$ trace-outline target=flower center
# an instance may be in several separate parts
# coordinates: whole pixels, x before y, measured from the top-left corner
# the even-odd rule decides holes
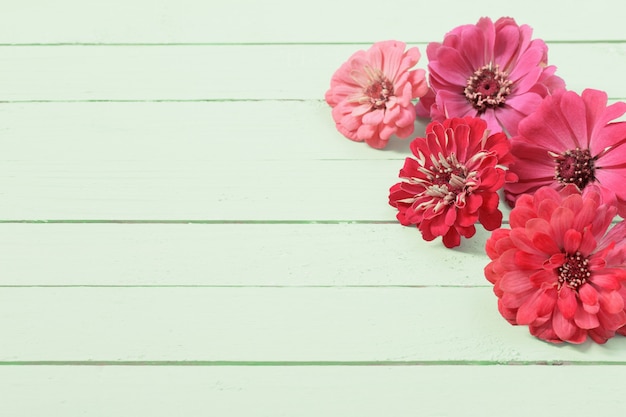
[[[365,89],[364,92],[365,96],[369,98],[369,101],[373,108],[378,109],[383,108],[389,99],[390,96],[393,96],[394,92],[393,84],[383,75],[377,75],[372,81]]]
[[[587,185],[595,180],[595,160],[588,149],[581,150],[579,147],[575,149],[566,151],[561,154],[549,153],[555,160],[556,164],[555,169],[555,179],[565,184],[572,183],[578,186],[581,190]]]
[[[508,78],[507,74],[499,70],[499,65],[488,64],[476,70],[472,76],[468,79],[464,94],[468,101],[474,108],[480,112],[484,112],[487,108],[495,108],[504,104],[506,98],[510,93],[510,87],[512,83]]]
[[[477,174],[474,172],[468,173],[467,168],[459,162],[454,153],[451,153],[447,158],[440,154],[438,159],[431,155],[432,166],[425,168],[419,168],[427,177],[426,189],[424,194],[437,200],[436,202],[432,201],[426,205],[435,205],[434,209],[435,213],[445,205],[449,205],[456,202],[460,205],[464,205],[466,196],[472,186],[477,184],[471,179]]]
[[[588,260],[582,256],[580,252],[577,252],[573,254],[566,254],[565,263],[557,269],[559,288],[563,285],[567,285],[574,289],[578,289],[581,285],[585,284],[591,273],[588,267]]]

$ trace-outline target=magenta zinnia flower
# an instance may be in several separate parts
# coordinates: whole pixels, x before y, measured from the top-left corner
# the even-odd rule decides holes
[[[519,178],[519,182],[505,185],[505,195],[508,202],[513,205],[520,194],[533,192],[543,186],[549,186],[558,190],[567,184],[574,184],[581,190],[593,184],[600,187],[605,201],[616,197],[619,213],[622,217],[626,216],[626,148],[626,122],[610,122],[626,113],[626,103],[618,102],[607,107],[607,94],[601,91],[586,89],[580,96],[574,92],[562,90],[544,99],[536,111],[521,122],[518,135],[511,138],[512,151],[515,161],[510,168]]]
[[[498,298],[498,308],[503,317],[513,325],[529,325],[530,333],[544,340],[555,343],[565,342],[582,343],[588,336],[598,343],[605,343],[626,321],[625,303],[626,295],[626,253],[624,241],[626,237],[626,222],[621,222],[606,233],[616,213],[615,207],[602,201],[601,193],[591,187],[582,194],[572,184],[559,191],[544,186],[533,195],[522,195],[510,215],[510,229],[496,229],[486,244],[486,251],[491,261],[485,268],[485,276],[494,286],[494,292]]]
[[[509,161],[509,141],[502,132],[490,136],[484,121],[478,118],[465,117],[430,123],[426,129],[426,138],[417,138],[409,145],[416,158],[406,158],[405,163],[399,174],[401,181],[390,188],[389,204],[398,209],[397,219],[404,225],[417,225],[424,239],[429,241],[442,235],[444,245],[449,248],[460,245],[460,235],[469,238],[476,233],[474,222],[478,221],[489,231],[501,226],[502,214],[498,209],[499,198],[497,192],[505,182],[504,168]]]
[[[423,96],[428,90],[423,69],[410,70],[418,62],[420,55],[418,48],[414,47],[405,51],[405,43],[396,41],[377,42],[367,51],[360,50],[351,56],[332,76],[331,85],[325,96],[326,102],[333,108],[332,115],[338,130],[349,139],[356,141],[364,141],[374,148],[384,148],[392,134],[403,139],[413,134],[416,115],[414,106],[411,100]]]
[[[532,30],[528,25],[518,26],[513,18],[500,18],[494,23],[487,17],[480,19],[476,25],[463,25],[446,34],[442,43],[430,43],[427,48],[429,76],[432,92],[417,104],[418,114],[439,121],[451,117],[477,116],[486,120],[489,129],[493,132],[503,131],[511,135],[516,134],[519,121],[534,110],[544,96],[554,90],[565,86],[562,79],[554,75],[556,67],[547,65],[547,45],[540,39],[531,40]]]

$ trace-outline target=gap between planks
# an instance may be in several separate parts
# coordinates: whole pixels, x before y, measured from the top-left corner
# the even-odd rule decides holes
[[[510,326],[496,311],[496,299],[488,288],[462,289],[444,289],[432,288],[413,290],[387,288],[367,289],[191,289],[179,288],[157,289],[15,289],[0,290],[0,325],[3,329],[3,346],[0,357],[1,362],[21,363],[46,361],[55,362],[183,362],[190,361],[232,363],[462,363],[526,363],[561,362],[626,363],[625,337],[616,337],[603,345],[591,344],[555,346],[532,337],[524,326]]]
[[[556,360],[524,361],[514,360],[502,361],[480,360],[444,360],[422,361],[199,361],[195,360],[179,361],[114,361],[106,360],[100,361],[96,360],[80,361],[38,361],[0,361],[0,367],[13,366],[42,366],[51,367],[76,366],[83,367],[95,366],[154,367],[364,367],[402,367],[445,366],[626,366],[626,361],[570,361]]]
[[[370,46],[373,42],[309,42],[305,41],[295,42],[284,42],[273,41],[269,42],[161,42],[84,42],[16,43],[0,43],[0,47],[54,47],[77,46],[98,46],[109,47],[113,46],[128,47],[148,47],[153,46],[157,47],[198,46],[226,46],[230,47],[243,46],[257,46],[261,47],[270,46],[357,46],[366,47]],[[583,39],[561,40],[554,39],[552,40],[543,39],[548,45],[553,44],[619,44],[626,43],[626,40],[618,39],[599,39],[587,40]],[[409,46],[416,46],[425,47],[427,42],[415,40],[405,40],[404,42]]]

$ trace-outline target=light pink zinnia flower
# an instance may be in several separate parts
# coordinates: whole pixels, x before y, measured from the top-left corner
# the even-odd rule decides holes
[[[626,222],[621,222],[606,233],[616,213],[615,207],[602,201],[601,194],[593,187],[581,194],[572,184],[559,191],[544,186],[533,195],[522,195],[510,215],[510,229],[496,229],[486,244],[486,253],[492,261],[485,268],[485,276],[494,286],[494,292],[498,298],[498,309],[506,320],[515,325],[528,325],[531,334],[544,340],[555,343],[565,342],[583,343],[589,335],[596,343],[605,343],[620,327],[625,325],[626,275]]]
[[[626,216],[626,122],[610,122],[626,113],[626,103],[618,102],[607,107],[607,94],[601,91],[586,88],[580,96],[574,92],[562,90],[544,99],[536,111],[521,122],[519,126],[519,134],[511,138],[512,151],[515,161],[509,169],[518,176],[519,182],[505,185],[505,197],[512,206],[520,194],[533,192],[543,186],[549,186],[558,190],[567,184],[574,184],[581,190],[592,184],[600,187],[605,201],[617,198],[618,210],[622,217]]]
[[[403,181],[390,188],[389,203],[398,209],[397,219],[404,225],[417,225],[424,239],[429,241],[442,235],[444,245],[449,248],[460,245],[460,235],[469,238],[476,233],[474,222],[478,221],[489,231],[501,226],[502,214],[498,209],[499,198],[497,192],[504,184],[506,174],[503,168],[510,160],[508,138],[500,132],[490,136],[483,119],[467,117],[446,120],[429,124],[426,129],[426,138],[417,138],[409,145],[416,159],[407,157],[399,175]]]
[[[351,56],[334,74],[331,79],[331,86],[325,95],[326,102],[332,107],[332,115],[338,130],[349,139],[356,141],[364,141],[374,148],[384,148],[392,135],[402,138],[406,138],[413,133],[416,116],[415,109],[411,100],[423,96],[428,90],[423,69],[410,70],[418,62],[420,55],[418,48],[414,47],[405,51],[405,43],[396,41],[377,42],[367,51],[360,50]]]
[[[419,116],[428,116],[437,121],[452,117],[477,116],[486,120],[489,129],[493,132],[503,131],[510,135],[516,134],[519,121],[534,110],[544,96],[554,90],[565,86],[562,79],[554,75],[556,67],[547,65],[547,45],[540,39],[531,40],[532,30],[528,25],[518,26],[513,18],[500,18],[494,23],[485,16],[475,25],[463,25],[446,34],[442,43],[430,43],[427,48],[429,80],[433,92],[416,104]]]

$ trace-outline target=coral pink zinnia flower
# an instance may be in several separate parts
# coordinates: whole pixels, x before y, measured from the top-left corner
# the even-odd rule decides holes
[[[519,25],[511,18],[500,18],[495,23],[485,17],[479,20],[476,25],[465,25],[457,27],[445,35],[443,43],[430,43],[427,48],[429,80],[433,92],[416,104],[419,116],[429,116],[434,120],[440,121],[450,117],[477,116],[487,120],[488,128],[493,132],[503,131],[510,135],[516,134],[519,121],[534,110],[544,96],[554,90],[565,86],[562,79],[554,75],[556,67],[547,65],[547,45],[540,39],[531,40],[532,30],[528,25]]]
[[[407,157],[399,175],[403,181],[390,188],[389,204],[398,209],[397,219],[404,225],[417,225],[424,239],[429,241],[442,235],[444,245],[449,248],[460,245],[460,235],[469,238],[476,233],[474,222],[478,221],[489,231],[501,226],[502,214],[498,209],[499,198],[497,192],[504,184],[506,175],[503,168],[508,164],[510,145],[505,135],[500,132],[490,136],[483,119],[467,117],[446,120],[429,124],[426,129],[426,138],[417,138],[409,145],[416,159]]]
[[[622,218],[626,216],[626,128],[626,122],[610,122],[626,113],[626,103],[618,102],[607,107],[607,95],[602,91],[587,89],[580,96],[574,92],[562,90],[546,97],[536,111],[520,123],[518,135],[511,138],[512,151],[514,162],[509,169],[519,177],[518,183],[505,185],[505,195],[508,202],[514,204],[519,195],[525,193],[532,193],[540,187],[548,185],[558,190],[567,184],[575,184],[581,190],[593,184],[601,187],[605,201],[611,200],[613,193],[617,197],[618,211]]]
[[[325,94],[326,101],[332,108],[332,115],[338,130],[349,139],[356,141],[364,141],[374,148],[384,148],[392,135],[402,138],[406,138],[413,133],[416,114],[412,99],[423,96],[428,90],[423,69],[410,70],[418,62],[420,55],[418,48],[414,47],[405,51],[405,43],[394,41],[377,42],[367,51],[360,50],[353,54],[332,76],[330,89]]]
[[[559,191],[544,186],[533,195],[526,194],[520,197],[510,216],[510,229],[496,229],[486,244],[486,251],[491,261],[485,268],[485,276],[494,286],[494,292],[498,298],[498,308],[503,317],[513,325],[528,325],[532,335],[554,343],[566,342],[582,344],[588,336],[598,343],[605,343],[626,321],[625,303],[626,295],[626,253],[624,241],[626,237],[626,222],[621,222],[606,233],[616,213],[615,206],[603,203],[600,191],[591,187],[582,194],[572,184]]]

